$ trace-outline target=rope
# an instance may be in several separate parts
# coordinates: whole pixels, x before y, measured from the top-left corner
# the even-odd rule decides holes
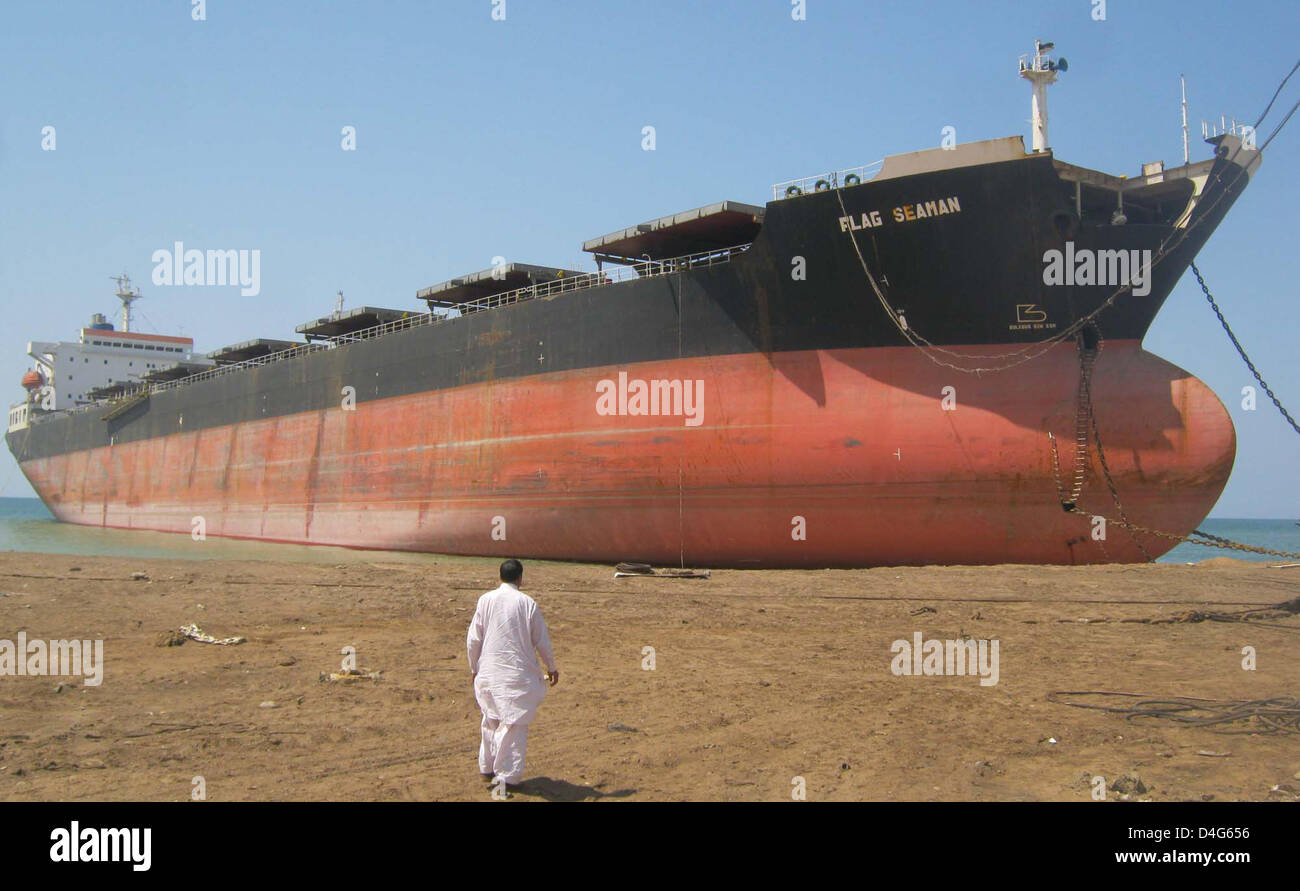
[[[1252,700],[1223,700],[1186,697],[1153,698],[1142,694],[1106,691],[1054,691],[1048,694],[1048,701],[1058,704],[1124,715],[1127,721],[1143,718],[1163,719],[1186,725],[1208,729],[1212,732],[1226,734],[1280,733],[1300,733],[1300,701],[1295,697],[1285,696]],[[1137,700],[1130,705],[1113,705],[1068,701],[1064,697],[1106,697]],[[1238,724],[1244,722],[1254,725],[1243,729],[1219,729],[1221,725]]]
[[[1265,627],[1294,632],[1300,632],[1300,626],[1279,624],[1260,620],[1280,618],[1284,619],[1300,613],[1300,596],[1291,600],[1264,607],[1256,607],[1230,612],[1216,612],[1200,610],[1194,610],[1175,615],[1168,615],[1154,618],[1126,619],[1120,621],[1127,623],[1152,624],[1169,624],[1198,623],[1206,621],[1248,623],[1256,627]]]
[[[1280,83],[1263,112],[1255,123],[1254,127],[1256,130],[1267,116],[1280,93],[1293,74],[1300,68],[1300,60],[1295,65],[1284,79]]]
[[[935,364],[961,373],[978,374],[989,371],[1005,371],[1037,358],[1053,346],[1075,335],[1113,305],[1118,298],[1133,287],[1132,281],[1120,286],[1092,311],[1060,331],[1041,340],[1028,343],[1018,349],[989,354],[963,353],[945,349],[935,345],[903,323],[899,314],[889,303],[867,265],[855,232],[850,228],[850,238],[863,270],[879,302],[896,329]],[[1226,173],[1233,171],[1233,181],[1221,188],[1207,206],[1199,203],[1194,207],[1201,212],[1183,228],[1176,228],[1163,239],[1154,254],[1151,264],[1152,271],[1162,262],[1200,225],[1210,218],[1215,207],[1228,195],[1238,179],[1247,173],[1247,168],[1232,163],[1245,147],[1243,140],[1202,190],[1202,194],[1221,183]],[[982,367],[971,367],[954,364],[936,357],[936,352],[964,360],[992,359],[1003,364]],[[1281,131],[1300,106],[1299,100],[1257,150],[1261,153]],[[1256,126],[1264,120],[1281,90],[1300,65],[1300,60],[1289,74],[1282,80]],[[834,189],[843,217],[848,215],[842,196],[843,186],[837,184]]]

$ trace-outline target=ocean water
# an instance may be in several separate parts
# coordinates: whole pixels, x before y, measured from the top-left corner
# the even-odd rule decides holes
[[[422,562],[433,561],[435,555],[242,541],[211,537],[197,544],[188,535],[106,529],[58,523],[37,498],[0,498],[0,551],[21,551],[78,555],[280,561],[333,563],[373,560]],[[1300,554],[1300,526],[1292,519],[1207,519],[1201,526],[1202,531],[1247,544]],[[1218,556],[1267,561],[1279,558],[1182,542],[1157,562],[1166,563],[1190,563]],[[458,558],[437,557],[442,560]]]
[[[1245,544],[1293,553],[1300,553],[1300,527],[1294,519],[1219,519],[1211,518],[1203,522],[1199,529],[1204,532]],[[1239,559],[1278,562],[1293,562],[1287,559],[1183,542],[1157,561],[1161,563],[1184,563],[1197,562],[1213,557],[1227,556]]]
[[[188,534],[180,534],[95,528],[57,522],[38,498],[0,498],[0,550],[91,556],[277,561],[332,564],[370,561],[427,563],[474,559],[402,552],[360,550],[336,547],[283,544],[209,537],[204,542],[194,542]]]

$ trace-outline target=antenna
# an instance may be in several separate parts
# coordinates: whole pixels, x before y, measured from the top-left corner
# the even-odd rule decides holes
[[[1048,151],[1048,119],[1046,95],[1047,87],[1057,81],[1057,73],[1068,71],[1068,61],[1062,57],[1057,62],[1047,57],[1046,53],[1054,48],[1054,43],[1049,41],[1036,40],[1034,53],[1030,62],[1026,63],[1026,57],[1021,56],[1019,75],[1032,82],[1032,99],[1033,152]]]
[[[118,276],[111,276],[110,279],[119,283],[116,295],[122,303],[123,311],[123,332],[130,332],[130,307],[135,300],[142,299],[142,295],[138,287],[132,288],[129,276],[125,272]]]
[[[1188,132],[1187,103],[1185,83],[1185,77],[1180,74],[1181,93],[1182,133],[1184,164],[1186,165],[1190,163]]]
[[[337,296],[335,310],[335,316],[341,316],[344,304],[344,298],[343,293],[340,289],[337,293]]]

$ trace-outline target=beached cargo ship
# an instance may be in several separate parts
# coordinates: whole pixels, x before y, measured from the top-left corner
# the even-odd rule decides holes
[[[1208,514],[1229,478],[1235,455],[1234,426],[1216,395],[1193,375],[1141,349],[1142,339],[1165,298],[1250,180],[1260,153],[1230,132],[1212,137],[1213,158],[1180,166],[1143,165],[1141,176],[1116,176],[1065,163],[1048,148],[1044,91],[1058,70],[1042,45],[1021,67],[1035,91],[1034,149],[1017,136],[892,156],[875,165],[778,184],[765,207],[727,201],[633,226],[586,242],[597,272],[508,263],[418,291],[429,312],[359,307],[298,326],[306,341],[253,340],[209,354],[164,352],[161,366],[100,382],[64,381],[64,364],[88,375],[84,341],[113,339],[86,328],[79,344],[33,345],[28,398],[11,409],[6,442],[54,516],[71,523],[278,541],[463,554],[725,566],[802,567],[945,563],[1082,563],[1149,560],[1176,543],[1114,522],[1185,535]]]

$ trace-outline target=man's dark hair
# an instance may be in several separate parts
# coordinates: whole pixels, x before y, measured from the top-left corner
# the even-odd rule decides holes
[[[501,581],[512,584],[518,584],[522,578],[523,572],[523,567],[521,562],[516,559],[508,559],[501,564],[500,569],[500,577]]]

